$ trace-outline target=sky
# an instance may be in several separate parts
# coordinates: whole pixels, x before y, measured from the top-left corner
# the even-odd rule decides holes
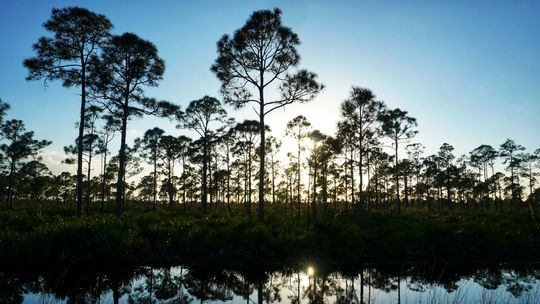
[[[32,44],[47,33],[42,27],[53,7],[81,6],[107,16],[114,25],[113,34],[132,32],[156,44],[160,56],[166,61],[166,71],[159,87],[148,89],[146,95],[174,102],[184,108],[193,100],[209,95],[219,97],[220,83],[209,68],[217,57],[216,43],[223,34],[231,34],[243,25],[253,10],[277,8],[282,10],[283,23],[299,35],[301,42],[298,50],[302,58],[299,67],[317,73],[326,89],[309,104],[292,105],[281,111],[274,111],[267,119],[273,135],[284,140],[284,151],[295,151],[284,132],[286,123],[297,115],[305,115],[314,127],[327,134],[334,134],[339,116],[339,104],[347,98],[353,85],[369,88],[390,107],[405,110],[418,120],[418,135],[412,140],[426,145],[426,153],[435,153],[445,141],[454,146],[456,155],[467,153],[482,143],[497,147],[510,137],[531,152],[540,147],[540,1],[239,1],[86,1],[0,0],[0,98],[11,105],[7,118],[22,119],[29,130],[35,131],[36,138],[52,140],[53,144],[45,149],[42,160],[56,173],[75,169],[59,162],[64,159],[63,146],[73,143],[77,133],[75,126],[78,116],[80,98],[76,88],[66,89],[58,81],[49,83],[47,87],[40,81],[25,81],[26,73],[22,60],[33,56]],[[165,119],[147,117],[130,121],[128,128],[128,142],[143,134],[145,130],[157,126],[174,135],[193,133],[175,128],[175,123]],[[251,107],[238,111],[226,106],[229,115],[239,119],[257,119]]]

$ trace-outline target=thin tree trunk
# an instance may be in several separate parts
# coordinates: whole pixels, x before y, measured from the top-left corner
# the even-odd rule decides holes
[[[298,217],[300,217],[301,201],[301,163],[300,159],[301,155],[301,147],[300,138],[298,141],[298,148],[297,159],[298,163],[297,174],[297,203],[298,213]],[[298,134],[300,135],[300,125]]]
[[[213,148],[209,147],[208,156],[208,164],[207,168],[208,172],[207,177],[208,179],[207,188],[209,184],[210,187],[206,189],[209,197],[209,209],[213,209],[213,200],[214,196],[213,195],[213,185],[212,166],[212,149]]]
[[[227,199],[227,209],[230,213],[230,178],[231,174],[230,167],[230,154],[228,147],[227,149],[227,158],[226,156],[227,164]]]
[[[272,205],[275,205],[275,166],[274,157],[272,154],[271,158],[272,182]]]
[[[317,165],[318,165],[315,160],[313,168],[313,194],[312,209],[312,213],[314,219],[316,216],[316,193],[317,187],[316,189],[317,171]]]
[[[251,146],[250,146],[248,154],[248,178],[247,182],[248,184],[247,203],[247,212],[249,216],[251,216],[252,198],[252,160],[251,155],[252,157],[252,151]]]
[[[167,186],[169,201],[169,206],[171,206],[172,207],[174,202],[173,193],[173,186],[172,179],[173,173],[173,164],[170,158],[168,161],[168,181]]]
[[[399,140],[395,139],[395,152],[396,156],[395,165],[395,171],[396,187],[396,191],[398,210],[398,214],[401,214],[401,205],[399,191],[399,180],[398,161],[398,141]]]
[[[351,185],[350,183],[351,191],[351,205],[353,208],[358,205],[355,204],[355,197],[354,190],[355,192],[354,177],[354,158],[353,149],[351,146],[351,158],[350,167],[351,173],[350,171],[351,177]]]
[[[7,200],[7,204],[9,209],[10,209],[14,208],[12,206],[13,188],[15,171],[16,166],[16,162],[13,158],[11,161],[9,179],[8,191]]]
[[[93,158],[92,152],[93,146],[91,142],[90,147],[90,149],[88,157],[88,161],[87,178],[87,187],[86,192],[85,213],[87,215],[89,215],[90,201],[91,181],[91,170],[92,156]]]
[[[81,100],[80,113],[79,130],[79,134],[77,144],[77,162],[76,203],[76,217],[79,218],[81,217],[81,211],[83,191],[83,176],[82,178],[83,170],[83,141],[85,120],[86,104],[86,67],[84,61],[84,57],[82,53],[81,56]]]
[[[106,185],[106,177],[107,159],[107,149],[105,148],[103,164],[102,186],[101,189],[101,207],[103,210],[104,206],[105,197]]]
[[[116,215],[119,216],[121,215],[123,210],[124,196],[124,189],[125,187],[124,182],[125,178],[126,148],[126,133],[127,129],[128,107],[128,101],[126,96],[126,98],[122,120],[121,133],[121,142],[119,154],[119,163],[117,184],[116,203]]]
[[[260,141],[259,158],[260,164],[259,169],[258,202],[258,222],[264,222],[264,200],[265,166],[265,127],[264,120],[265,116],[264,109],[264,103],[263,80],[263,72],[261,69],[260,77],[260,81],[261,85],[259,88],[259,98],[260,106],[259,113],[260,122],[259,126],[260,130]]]

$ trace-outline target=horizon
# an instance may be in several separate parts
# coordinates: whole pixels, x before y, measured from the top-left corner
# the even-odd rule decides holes
[[[411,142],[419,142],[426,146],[425,155],[434,154],[445,141],[453,146],[456,156],[466,154],[481,144],[489,144],[497,149],[509,137],[531,152],[539,148],[538,133],[540,127],[540,88],[537,84],[540,73],[540,40],[539,2],[458,4],[424,3],[421,11],[405,4],[348,3],[339,7],[317,2],[304,3],[235,1],[220,6],[208,1],[202,4],[167,2],[158,7],[135,2],[127,15],[122,3],[70,1],[58,2],[7,2],[0,15],[2,44],[0,51],[4,73],[0,76],[0,98],[11,105],[7,118],[22,119],[38,139],[52,140],[53,144],[43,150],[43,160],[55,174],[64,171],[74,172],[75,167],[59,163],[65,156],[63,146],[73,144],[77,133],[74,125],[77,120],[78,98],[77,89],[64,89],[59,81],[51,81],[46,89],[41,81],[25,81],[27,72],[21,61],[32,56],[32,45],[40,36],[48,35],[41,25],[49,18],[52,7],[80,6],[105,15],[114,25],[113,34],[132,32],[154,43],[166,64],[164,78],[156,88],[147,89],[147,96],[168,100],[185,108],[190,101],[209,95],[222,99],[219,93],[220,83],[209,70],[216,57],[216,42],[225,34],[231,34],[244,23],[253,11],[278,7],[283,11],[283,23],[299,35],[301,61],[299,67],[315,72],[326,89],[309,104],[296,104],[271,114],[267,119],[272,135],[284,141],[284,152],[293,151],[284,132],[286,123],[299,114],[306,116],[314,128],[333,136],[339,116],[339,104],[347,98],[352,86],[368,87],[391,108],[401,108],[417,119],[419,133]],[[176,136],[182,134],[192,135],[190,131],[174,129],[175,123],[164,119],[146,117],[130,121],[128,128],[128,144],[155,125]],[[256,118],[251,107],[237,111],[226,105],[228,115],[239,120]]]

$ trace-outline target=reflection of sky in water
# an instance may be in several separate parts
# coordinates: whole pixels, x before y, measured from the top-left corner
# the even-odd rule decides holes
[[[521,276],[513,270],[506,270],[495,274],[481,271],[473,275],[443,285],[409,278],[401,278],[399,286],[401,303],[540,303],[540,277],[538,272]],[[263,303],[294,303],[300,289],[301,299],[300,303],[360,303],[361,287],[360,275],[346,278],[340,274],[332,273],[324,278],[325,291],[323,302],[320,301],[321,292],[323,280],[319,275],[316,268],[307,267],[304,273],[274,273],[267,275],[267,281],[262,285],[263,295]],[[160,282],[165,282],[166,270],[154,268],[152,272],[152,289],[149,289],[150,268],[146,269],[146,275],[141,275],[132,280],[131,285],[123,289],[126,293],[119,298],[119,303],[201,303],[200,299],[190,293],[201,281],[199,277],[192,276],[187,268],[174,267],[168,272],[172,288],[164,293],[173,297],[168,299],[158,298]],[[209,283],[205,290],[209,291],[213,290],[225,297],[227,301],[215,300],[206,300],[202,303],[258,303],[258,292],[256,284],[249,284],[249,300],[243,293],[242,288],[246,286],[245,279],[238,272],[222,272],[219,276],[229,278],[219,288],[211,276],[207,276]],[[396,277],[380,275],[376,270],[365,270],[363,277],[364,284],[363,289],[364,303],[398,303],[398,283]],[[26,293],[24,297],[24,303],[68,303],[67,299],[59,299],[48,293]],[[99,296],[98,303],[113,303],[112,291]],[[177,301],[182,293],[190,302]],[[147,301],[151,298],[152,302]]]

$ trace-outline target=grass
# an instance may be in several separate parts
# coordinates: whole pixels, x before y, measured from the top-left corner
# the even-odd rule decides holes
[[[175,263],[189,261],[210,261],[224,264],[247,263],[280,263],[284,261],[321,259],[335,263],[397,263],[433,260],[445,260],[469,262],[515,262],[538,261],[540,256],[540,229],[526,213],[518,210],[477,213],[455,211],[435,214],[412,209],[402,214],[339,212],[311,219],[306,216],[296,218],[296,212],[285,212],[279,207],[269,207],[265,223],[257,223],[255,218],[219,209],[204,214],[195,207],[185,209],[179,206],[175,208],[161,207],[154,212],[145,204],[131,203],[120,219],[107,210],[101,212],[95,211],[79,220],[74,217],[73,205],[42,204],[38,205],[22,204],[15,210],[0,210],[0,267],[31,267],[42,265],[68,264],[83,260],[115,264]]]

